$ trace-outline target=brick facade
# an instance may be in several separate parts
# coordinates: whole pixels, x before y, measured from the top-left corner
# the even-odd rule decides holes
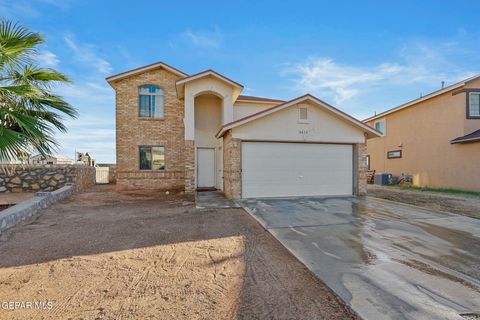
[[[185,158],[185,174],[184,172],[185,181],[184,179],[185,191],[187,193],[194,193],[196,188],[195,176],[196,172],[195,167],[195,141],[191,140],[185,140],[185,150],[184,154]]]
[[[231,130],[224,135],[223,139],[223,151],[224,149],[223,158],[224,156],[223,162],[224,166],[223,170],[224,180],[224,192],[226,197],[230,199],[237,199],[241,198],[241,140],[232,138]]]
[[[144,189],[179,189],[191,193],[195,192],[196,184],[195,141],[191,140],[185,140],[185,133],[184,120],[185,116],[184,101],[177,98],[175,82],[183,77],[160,67],[110,81],[111,86],[116,90],[116,122],[117,186],[121,189],[133,188]],[[229,130],[223,137],[223,182],[224,192],[227,198],[236,199],[241,198],[241,140],[232,138],[232,134]],[[153,85],[164,89],[164,119],[138,118],[139,104],[138,88],[144,85]],[[139,146],[160,146],[165,148],[165,170],[140,170]],[[366,195],[366,144],[356,144],[355,149],[355,189],[357,195]]]
[[[366,175],[367,171],[367,165],[366,160],[367,150],[365,142],[364,144],[356,144],[356,151],[357,159],[356,163],[357,169],[356,167],[357,181],[357,195],[361,196],[365,196],[367,193],[367,179]]]
[[[184,116],[184,110],[183,101],[179,100],[176,95],[175,81],[182,78],[164,69],[158,68],[136,75],[111,82],[112,87],[116,90],[116,143],[117,165],[117,186],[122,189],[129,188],[162,189],[185,189],[185,153],[184,126],[183,120]],[[138,117],[138,87],[143,85],[154,85],[164,89],[164,119],[143,119]],[[139,146],[163,146],[165,150],[165,171],[139,170]]]

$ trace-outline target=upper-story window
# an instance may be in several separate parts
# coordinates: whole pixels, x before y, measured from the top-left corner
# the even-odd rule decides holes
[[[139,117],[146,118],[163,118],[164,114],[164,90],[156,86],[147,85],[139,87]]]
[[[469,95],[467,109],[467,118],[480,118],[480,92],[470,92]]]
[[[375,129],[383,134],[385,134],[385,120],[380,120],[375,122]]]

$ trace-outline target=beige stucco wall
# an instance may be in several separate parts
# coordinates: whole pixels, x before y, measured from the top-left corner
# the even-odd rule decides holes
[[[195,117],[195,98],[203,94],[214,94],[222,99],[222,124],[228,123],[233,121],[233,101],[234,91],[232,87],[221,81],[215,78],[207,77],[186,83],[184,88],[185,92],[184,98],[185,112],[184,120],[185,128],[185,140],[193,140],[195,135],[195,127],[194,123]]]
[[[238,120],[239,119],[250,115],[274,106],[280,104],[278,103],[266,103],[236,102],[233,107],[233,116],[234,120]]]
[[[299,123],[298,118],[298,106],[292,106],[259,119],[233,129],[233,137],[244,140],[268,140],[291,141],[319,142],[336,143],[365,143],[365,138],[362,130],[340,119],[335,115],[321,108],[310,103],[305,103],[300,105],[308,107],[308,113],[309,123]]]
[[[367,143],[367,153],[370,157],[370,169],[397,175],[404,173],[412,175],[415,186],[442,188],[454,188],[480,191],[480,176],[478,169],[478,159],[480,159],[480,143],[450,145],[451,140],[480,129],[480,120],[466,120],[466,101],[465,92],[453,96],[451,91],[413,106],[385,116],[386,124],[386,137],[370,139]],[[387,151],[402,150],[402,159],[387,159]],[[480,84],[478,80],[467,86],[479,88]],[[374,121],[370,121],[369,125],[374,126]]]
[[[218,131],[221,125],[222,101],[219,97],[211,94],[204,95],[201,95],[195,98],[195,144],[197,148],[202,147],[215,148],[215,155],[216,187],[219,189],[223,189],[223,183],[222,179],[223,173],[223,157],[222,153],[223,143],[222,139],[218,139],[214,136]]]
[[[480,129],[480,119],[469,119],[463,118],[465,119],[464,126],[464,133],[465,135],[473,132]],[[467,89],[479,89],[480,87],[480,79],[476,80],[469,83],[464,87]],[[464,108],[466,111],[466,105],[465,107],[466,101],[466,95],[467,94],[463,93],[458,95],[464,99]]]
[[[355,193],[361,195],[366,195],[366,186],[365,135],[363,130],[358,128],[326,110],[311,103],[303,103],[299,105],[308,108],[309,123],[298,123],[298,106],[292,106],[241,126],[232,129],[224,136],[225,160],[224,174],[227,180],[224,181],[226,195],[233,198],[241,197],[241,161],[240,146],[242,140],[262,140],[300,142],[346,143],[355,145],[354,177]],[[227,169],[227,166],[234,169]]]

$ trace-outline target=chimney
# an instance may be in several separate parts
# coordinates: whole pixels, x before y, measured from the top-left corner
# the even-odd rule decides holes
[[[441,83],[441,88],[442,90],[445,86],[445,81],[442,80]]]

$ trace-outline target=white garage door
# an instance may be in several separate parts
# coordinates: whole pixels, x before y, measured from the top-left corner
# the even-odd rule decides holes
[[[295,143],[249,142],[242,142],[242,198],[260,197],[304,196],[317,195],[353,195],[353,145]]]

